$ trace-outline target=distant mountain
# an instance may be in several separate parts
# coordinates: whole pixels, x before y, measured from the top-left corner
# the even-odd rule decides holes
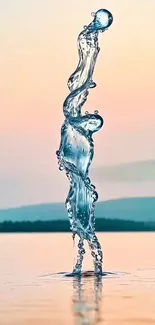
[[[107,201],[103,202],[97,202],[96,206],[95,213],[97,219],[102,218],[113,219],[126,220],[137,221],[135,222],[141,221],[145,222],[150,221],[155,222],[155,197],[143,197],[141,198],[128,198],[112,200]],[[57,220],[67,220],[68,218],[66,210],[64,204],[60,203],[53,203],[49,204],[42,204],[13,208],[2,210],[0,210],[0,222],[7,221],[32,221],[39,220],[43,221],[50,220],[52,221]]]
[[[113,218],[124,220],[143,221],[147,222],[148,221],[155,221],[155,197],[144,197],[139,198],[128,198],[112,200],[104,202],[99,202],[96,206],[96,216],[99,218],[105,217],[109,219],[115,219]]]
[[[140,161],[128,163],[124,163],[116,165],[103,166],[91,169],[91,174],[94,179],[99,181],[102,182],[104,181],[109,182],[130,183],[134,183],[133,182],[139,183],[150,182],[155,182],[155,160],[150,160],[146,161]]]
[[[48,202],[52,201],[57,203],[58,199],[62,203],[67,194],[69,187],[69,183],[64,172],[60,174],[57,165],[52,173],[49,168],[40,169],[42,165],[38,165],[39,169],[34,172],[34,170],[25,169],[23,174],[22,170],[6,172],[0,168],[0,207],[5,210],[7,206],[18,206],[22,204],[27,205],[33,204],[33,202]],[[93,163],[90,169],[90,174],[91,182],[96,186],[100,200],[112,199],[114,197],[155,197],[155,159],[153,160],[132,162],[117,164],[96,166]]]

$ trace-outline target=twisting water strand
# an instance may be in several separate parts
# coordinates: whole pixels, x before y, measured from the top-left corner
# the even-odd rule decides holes
[[[112,24],[113,18],[110,12],[104,9],[101,9],[91,15],[95,16],[92,22],[82,30],[78,37],[78,44],[79,62],[75,71],[70,77],[68,81],[68,86],[70,93],[64,101],[63,108],[65,119],[61,129],[61,141],[59,150],[56,152],[60,170],[65,170],[70,183],[70,189],[66,201],[66,207],[69,215],[70,225],[74,238],[77,233],[79,237],[77,260],[72,273],[80,273],[82,266],[83,256],[85,252],[84,247],[84,240],[87,240],[93,257],[95,274],[102,274],[102,263],[103,259],[101,246],[95,234],[95,218],[94,214],[95,204],[98,198],[98,195],[88,176],[89,168],[93,158],[94,152],[94,146],[92,137],[93,133],[98,131],[103,126],[103,120],[96,110],[93,115],[89,113],[82,115],[81,110],[83,105],[87,99],[89,93],[88,89],[96,87],[95,83],[92,79],[93,72],[99,51],[98,38],[99,32],[103,32]]]

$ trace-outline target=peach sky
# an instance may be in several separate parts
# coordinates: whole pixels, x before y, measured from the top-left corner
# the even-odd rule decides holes
[[[0,129],[0,185],[0,192],[1,196],[0,207],[47,201],[63,200],[66,195],[64,192],[69,184],[65,185],[60,197],[57,187],[46,195],[41,192],[35,196],[36,188],[48,187],[45,180],[47,179],[55,185],[57,179],[61,178],[67,182],[58,169],[55,152],[59,146],[60,136],[60,130],[63,120],[62,105],[65,98],[68,94],[67,79],[77,66],[78,59],[76,39],[83,26],[91,21],[91,12],[103,8],[110,10],[114,17],[114,22],[107,32],[100,35],[99,43],[101,48],[98,58],[94,75],[94,81],[98,84],[95,89],[90,90],[88,100],[83,110],[92,111],[97,108],[105,121],[104,128],[95,135],[95,151],[94,166],[99,166],[154,159],[155,155],[155,65],[155,1],[123,0],[94,1],[90,0],[73,1],[29,0],[25,1],[15,0],[0,1],[0,29],[1,49],[0,72],[0,106],[1,110]],[[16,195],[12,193],[17,190]]]

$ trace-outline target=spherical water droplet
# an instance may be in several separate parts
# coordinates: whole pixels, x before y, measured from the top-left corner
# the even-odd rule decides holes
[[[100,260],[101,260],[101,256],[99,255],[97,255],[97,259]]]
[[[70,174],[68,173],[69,174],[66,173],[67,176],[69,181],[71,182],[72,180],[72,178]]]
[[[61,165],[59,167],[60,172],[61,171],[65,168]]]
[[[92,196],[94,201],[94,202],[98,200],[98,193],[96,192],[94,192]]]
[[[92,81],[89,86],[89,88],[95,88],[96,87],[96,83]]]
[[[94,11],[93,13],[92,11],[91,16],[94,17],[95,15]]]
[[[86,29],[87,29],[87,25],[84,25],[83,28]]]
[[[90,183],[90,178],[88,176],[85,181],[85,182],[88,186]]]
[[[95,109],[94,114],[98,115],[100,113],[98,112],[100,111],[96,110]]]
[[[66,208],[69,209],[71,206],[70,202],[68,201],[66,204]]]
[[[88,115],[90,113],[87,111],[86,110],[85,115]]]
[[[105,9],[101,9],[97,11],[95,16],[97,24],[100,25],[101,28],[99,29],[104,30],[106,28],[107,28],[111,25],[113,21],[113,17],[111,13],[107,10]]]
[[[56,152],[57,157],[58,156],[62,155],[61,154],[61,153],[58,149]]]

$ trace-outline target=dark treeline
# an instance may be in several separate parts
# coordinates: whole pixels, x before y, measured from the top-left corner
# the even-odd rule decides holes
[[[35,221],[22,221],[18,222],[6,221],[0,223],[0,231],[1,233],[8,232],[70,232],[69,221],[64,220],[44,221],[37,220]],[[96,231],[100,232],[101,231],[109,232],[114,231],[155,231],[155,223],[149,222],[143,223],[145,222],[124,221],[116,219],[110,220],[112,219],[96,219]]]

